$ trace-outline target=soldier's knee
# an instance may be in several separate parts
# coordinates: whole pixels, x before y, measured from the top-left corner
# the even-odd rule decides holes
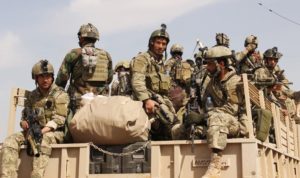
[[[228,128],[224,126],[217,125],[213,125],[208,128],[207,134],[207,138],[208,144],[210,148],[215,148],[217,149],[224,150],[226,146],[227,142],[227,136],[229,132]]]
[[[19,151],[20,149],[20,142],[19,144],[16,138],[17,137],[12,136],[7,137],[5,140],[4,140],[2,148],[10,148],[14,150]]]

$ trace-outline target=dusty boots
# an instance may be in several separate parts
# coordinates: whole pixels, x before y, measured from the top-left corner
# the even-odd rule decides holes
[[[201,177],[204,178],[220,178],[221,172],[221,156],[215,153],[213,153],[211,159],[211,161],[208,167],[208,169],[205,174],[205,175]]]

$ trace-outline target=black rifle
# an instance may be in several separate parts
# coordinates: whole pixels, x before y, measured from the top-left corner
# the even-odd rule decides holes
[[[37,109],[25,108],[25,114],[26,120],[29,126],[29,128],[26,133],[27,148],[27,154],[30,156],[34,156],[39,157],[41,149],[41,144],[43,136],[41,131],[41,127],[37,119],[39,113]]]

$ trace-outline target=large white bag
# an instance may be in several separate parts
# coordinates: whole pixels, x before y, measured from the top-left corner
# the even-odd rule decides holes
[[[135,101],[128,97],[122,96],[112,96],[110,97],[96,97],[88,103],[83,106],[74,116],[69,125],[69,128],[73,138],[74,142],[92,142],[95,144],[108,145],[133,143],[139,141],[145,141],[148,139],[148,135],[150,127],[150,123],[147,115],[144,110],[140,101]]]

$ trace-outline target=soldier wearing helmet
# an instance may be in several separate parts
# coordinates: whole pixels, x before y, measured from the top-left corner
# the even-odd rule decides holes
[[[286,112],[283,113],[293,116],[296,114],[295,109],[296,111],[296,107],[293,100],[291,99],[295,99],[298,100],[296,96],[295,97],[295,92],[289,88],[289,84],[291,84],[284,74],[284,70],[281,70],[278,64],[279,59],[282,57],[282,54],[279,52],[277,47],[273,47],[273,48],[268,49],[264,52],[263,57],[264,55],[264,63],[265,67],[258,69],[255,73],[255,83],[258,88],[266,89],[266,93],[271,100],[282,106],[282,110]]]
[[[224,33],[217,33],[216,36],[216,46],[222,46],[229,47],[229,43],[230,41],[228,36]]]
[[[263,58],[259,51],[256,50],[258,46],[258,39],[256,36],[252,35],[251,35],[247,37],[246,38],[244,44],[245,49],[242,51],[237,53],[236,56],[237,69],[238,73],[244,73],[253,74],[255,70],[263,65],[262,62],[263,64],[262,60]]]
[[[46,60],[41,60],[33,66],[31,76],[35,81],[37,88],[29,93],[26,97],[25,106],[22,113],[20,124],[22,131],[13,134],[6,138],[2,146],[2,157],[0,162],[2,168],[0,173],[0,177],[6,178],[17,177],[19,153],[21,145],[28,143],[28,137],[26,136],[29,129],[31,129],[29,114],[34,112],[37,123],[41,129],[40,132],[41,135],[40,146],[35,147],[37,148],[33,160],[33,169],[31,173],[31,177],[43,177],[52,149],[51,144],[61,143],[63,140],[63,133],[65,120],[67,115],[69,100],[68,94],[62,89],[53,83],[54,70],[52,65]],[[32,156],[32,150],[28,149],[28,154]],[[27,145],[29,149],[33,145]]]
[[[173,44],[171,47],[170,52],[171,56],[172,57],[168,59],[165,64],[165,67],[167,71],[172,76],[174,72],[175,75],[174,66],[182,61],[183,50],[183,46],[179,44]]]
[[[183,46],[177,43],[172,45],[170,50],[171,58],[170,58],[166,61],[165,66],[167,72],[170,76],[172,80],[172,86],[179,86],[185,89],[187,84],[190,82],[192,71],[192,67],[188,61],[184,61],[182,60],[183,50]]]
[[[112,60],[110,55],[107,51],[95,47],[95,43],[99,38],[99,33],[96,27],[93,24],[89,23],[81,26],[78,33],[79,44],[80,48],[76,48],[71,50],[65,57],[58,72],[55,82],[59,87],[65,88],[69,80],[69,86],[67,90],[69,95],[71,99],[70,107],[71,111],[68,117],[68,122],[70,121],[73,115],[80,106],[81,96],[87,93],[92,93],[95,95],[108,95],[109,91],[109,84],[111,83],[113,76],[112,64]]]
[[[232,57],[232,51],[228,48],[224,46],[216,46],[211,48],[207,51],[205,56],[206,68],[208,72],[211,77],[210,81],[205,91],[203,102],[203,106],[207,106],[205,109],[208,114],[207,122],[208,124],[207,139],[209,147],[212,149],[212,155],[210,164],[203,178],[214,177],[212,176],[220,177],[221,169],[221,152],[225,149],[227,141],[227,137],[236,137],[240,132],[240,125],[241,125],[238,121],[238,116],[239,108],[242,103],[242,91],[238,86],[238,84],[241,80],[240,76],[237,75],[234,70],[229,67],[229,62]],[[213,104],[213,107],[210,106]]]
[[[126,60],[116,63],[118,64],[115,66],[114,73],[117,74],[117,80],[115,80],[112,82],[111,89],[111,95],[115,95],[130,96],[132,95],[132,90],[130,82],[130,61]]]
[[[175,111],[170,101],[167,96],[169,90],[171,86],[171,82],[170,78],[167,74],[163,63],[164,53],[166,52],[167,46],[170,40],[168,32],[166,30],[166,25],[162,24],[160,29],[153,31],[149,39],[148,45],[148,49],[146,52],[140,53],[135,57],[133,59],[130,64],[131,76],[131,81],[133,92],[133,94],[137,100],[142,101],[145,110],[149,117],[150,118],[155,118],[154,122],[152,123],[151,132],[152,139],[172,139],[171,131],[173,127],[177,122]]]

